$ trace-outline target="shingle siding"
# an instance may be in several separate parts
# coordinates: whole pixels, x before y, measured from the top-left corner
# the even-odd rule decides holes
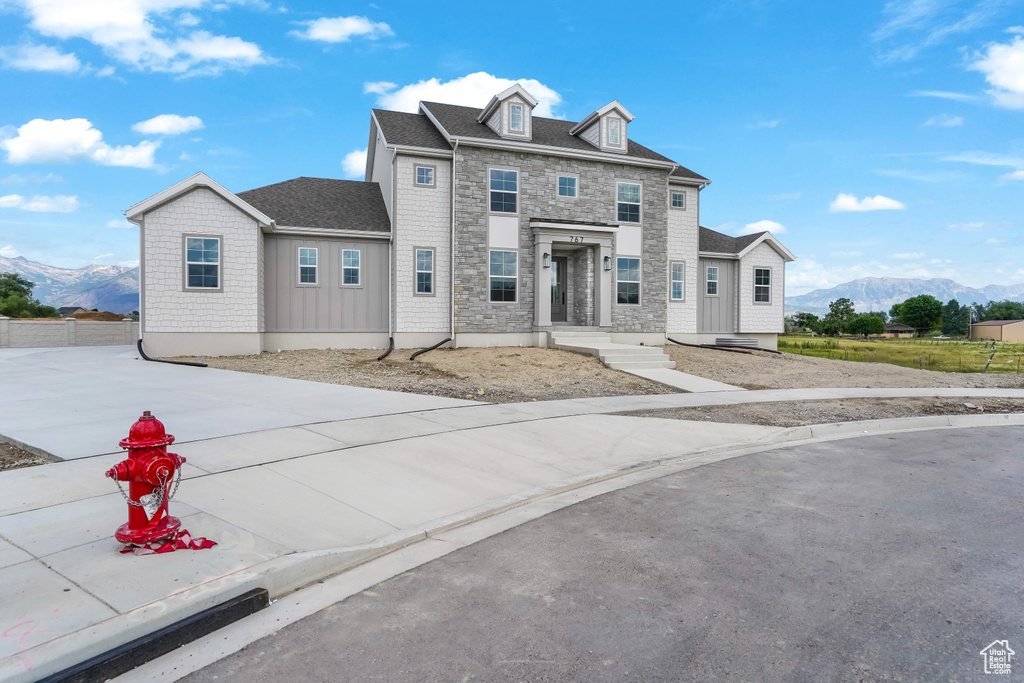
[[[737,298],[739,310],[739,333],[784,333],[784,260],[772,247],[762,242],[742,258],[739,263],[739,290]],[[772,272],[771,281],[771,304],[754,303],[754,268],[770,268]]]
[[[701,293],[699,289],[698,240],[699,191],[693,187],[670,186],[669,192],[684,192],[686,196],[684,209],[668,208],[668,262],[681,262],[685,263],[684,301],[669,301],[667,331],[679,333],[697,333],[697,300]],[[666,289],[670,287],[671,272],[665,270]]]

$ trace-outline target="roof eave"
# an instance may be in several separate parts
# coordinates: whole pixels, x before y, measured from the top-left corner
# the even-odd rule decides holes
[[[596,159],[646,167],[670,169],[678,165],[673,162],[648,159],[616,153],[607,153],[598,151],[592,152],[562,147],[545,145],[520,141],[480,138],[461,136],[452,136],[450,141],[465,145],[501,149],[511,149],[543,154],[547,153],[579,158]]]
[[[274,224],[273,219],[246,202],[202,172],[198,172],[168,188],[128,208],[125,212],[126,217],[132,222],[137,223],[136,218],[199,187],[205,187],[219,195],[238,209],[252,218],[262,227],[272,228]]]

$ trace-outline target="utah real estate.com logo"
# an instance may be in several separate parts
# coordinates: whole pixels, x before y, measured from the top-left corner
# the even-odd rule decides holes
[[[984,658],[984,674],[1011,674],[1011,657],[1016,654],[1009,646],[1007,640],[996,640],[980,651],[980,655]]]

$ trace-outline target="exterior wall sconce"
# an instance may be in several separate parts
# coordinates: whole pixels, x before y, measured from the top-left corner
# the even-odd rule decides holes
[[[611,257],[609,256],[603,256],[603,266],[604,271],[612,271]]]
[[[542,260],[543,268],[551,268],[551,257],[550,253],[544,252]]]

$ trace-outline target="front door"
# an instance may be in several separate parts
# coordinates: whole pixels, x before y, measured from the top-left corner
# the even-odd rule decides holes
[[[566,285],[567,257],[556,257],[551,258],[551,318],[552,322],[566,322],[567,318],[566,293]]]

